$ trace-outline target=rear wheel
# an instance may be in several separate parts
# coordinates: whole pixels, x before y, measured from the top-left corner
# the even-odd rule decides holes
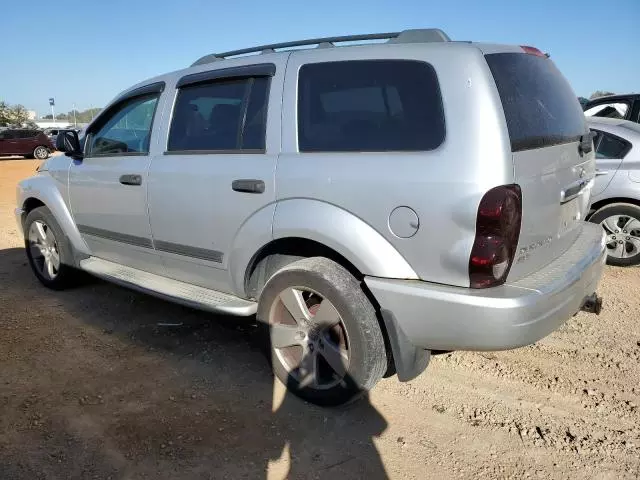
[[[33,153],[33,157],[37,158],[35,159],[43,160],[48,158],[50,153],[47,147],[43,146],[38,146],[34,149]]]
[[[294,262],[275,273],[263,288],[259,301],[258,319],[267,332],[271,361],[275,375],[286,385],[290,392],[312,403],[327,406],[334,406],[350,402],[372,388],[382,377],[387,367],[387,360],[383,336],[373,307],[363,292],[358,282],[351,274],[338,264],[325,258],[315,257]]]
[[[608,254],[607,261],[609,264],[617,266],[630,266],[640,264],[640,207],[632,204],[617,203],[603,207],[595,212],[589,219],[591,222],[601,224],[606,233],[607,249]]]
[[[25,243],[26,253],[31,267],[38,280],[47,287],[56,290],[61,290],[73,285],[79,277],[80,272],[72,267],[72,253],[66,236],[47,207],[39,207],[29,213],[25,222]]]

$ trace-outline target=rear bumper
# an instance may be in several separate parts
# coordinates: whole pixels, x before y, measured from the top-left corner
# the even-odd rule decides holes
[[[595,292],[604,268],[606,253],[604,232],[599,225],[585,223],[581,226],[582,231],[574,243],[563,255],[539,271],[521,280],[493,288],[478,290],[440,285],[418,281],[383,279],[368,277],[364,280],[386,314],[392,316],[397,326],[414,346],[434,350],[504,350],[531,344],[555,330],[569,318],[580,310],[588,296]]]

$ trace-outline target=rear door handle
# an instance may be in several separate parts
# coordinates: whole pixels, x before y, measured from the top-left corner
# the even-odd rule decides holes
[[[260,180],[252,179],[240,179],[232,181],[232,188],[234,191],[248,193],[254,193],[259,194],[264,193],[265,189],[265,185],[264,181]]]
[[[142,181],[142,179],[141,175],[131,174],[125,174],[127,175],[122,175],[119,180],[121,184],[126,185],[137,186],[141,185]]]

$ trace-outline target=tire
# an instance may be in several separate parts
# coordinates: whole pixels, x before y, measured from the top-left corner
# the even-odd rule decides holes
[[[50,154],[49,150],[47,147],[43,146],[38,146],[33,150],[33,154],[32,154],[34,158],[40,160],[44,160],[48,158]]]
[[[269,355],[274,373],[287,387],[291,393],[309,402],[323,406],[336,406],[354,401],[377,384],[387,369],[387,358],[384,339],[374,308],[362,290],[358,281],[344,268],[331,260],[320,256],[296,261],[280,269],[269,280],[260,294],[257,317],[264,333]],[[297,320],[289,313],[297,308],[289,308],[293,304],[299,306]]]
[[[37,207],[28,214],[24,225],[26,254],[30,265],[37,278],[45,287],[55,290],[62,290],[75,285],[80,277],[81,273],[73,267],[73,259],[72,250],[66,236],[50,211],[47,207]],[[48,272],[46,256],[51,259],[53,267],[53,273]],[[44,238],[39,230],[38,224],[45,234]],[[47,255],[43,254],[43,247],[48,249]]]
[[[632,266],[640,264],[640,207],[632,204],[622,203],[615,203],[603,207],[596,211],[589,219],[590,222],[602,225],[607,235],[607,246],[608,252],[607,263],[616,266]]]

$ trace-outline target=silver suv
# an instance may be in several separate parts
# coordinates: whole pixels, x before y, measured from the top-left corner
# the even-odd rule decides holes
[[[58,136],[58,149],[67,153],[46,162],[35,176],[19,183],[16,218],[25,233],[26,254],[37,278],[47,287],[61,289],[77,278],[77,269],[168,299],[210,311],[242,316],[256,315],[267,335],[274,372],[295,394],[318,404],[333,405],[349,401],[372,387],[384,376],[396,373],[403,382],[423,372],[434,350],[501,350],[526,345],[544,337],[581,309],[599,313],[600,299],[594,294],[606,259],[603,229],[584,220],[595,173],[593,143],[576,95],[548,57],[535,48],[452,41],[440,30],[414,30],[395,33],[316,39],[208,55],[186,69],[152,78],[123,92],[90,124],[81,142],[72,130]]]

